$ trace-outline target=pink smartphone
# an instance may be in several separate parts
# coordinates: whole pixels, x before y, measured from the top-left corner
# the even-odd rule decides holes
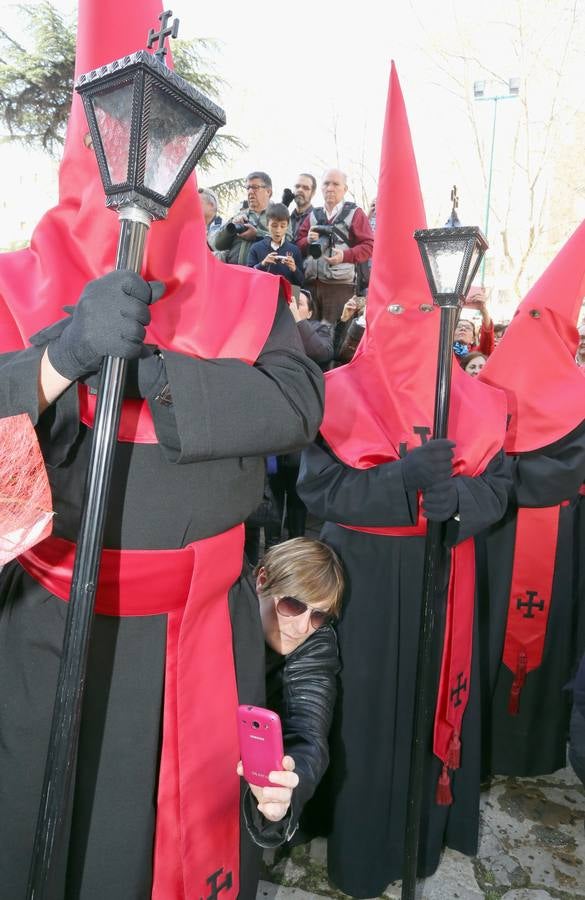
[[[238,710],[238,728],[241,758],[243,765],[245,779],[250,783],[262,787],[273,784],[267,779],[270,771],[282,770],[282,760],[284,755],[281,722],[278,714],[268,709],[253,706],[239,705]]]

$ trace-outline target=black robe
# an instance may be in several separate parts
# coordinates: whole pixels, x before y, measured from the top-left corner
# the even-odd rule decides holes
[[[521,454],[513,459],[513,489],[506,515],[477,540],[478,585],[482,642],[482,674],[485,685],[482,730],[485,775],[535,776],[549,773],[566,766],[566,748],[571,701],[570,693],[565,688],[583,651],[583,611],[579,617],[579,596],[574,586],[577,561],[576,547],[578,501],[577,492],[585,476],[585,422],[579,428],[554,445],[529,453]],[[550,611],[541,665],[527,674],[526,682],[520,694],[519,714],[511,715],[508,711],[508,701],[514,675],[502,662],[514,555],[518,507],[547,507],[562,503],[560,513]]]
[[[164,351],[173,407],[150,403],[159,445],[118,443],[104,545],[116,549],[170,549],[220,533],[243,521],[261,499],[264,475],[264,455],[298,448],[312,439],[322,416],[322,377],[318,367],[304,355],[294,322],[281,298],[270,334],[254,367],[234,359],[204,360]],[[59,900],[146,900],[150,898],[167,616],[119,618],[96,615],[92,634],[67,869],[59,873],[54,895]],[[15,561],[0,573],[0,891],[1,900],[20,900],[24,898],[40,795],[67,605],[35,582]],[[55,510],[54,535],[74,542],[79,526],[81,500],[92,434],[78,419],[77,385],[73,385],[38,418],[37,373],[43,346],[34,346],[24,351],[0,356],[0,417],[26,412],[36,426],[47,466]],[[263,692],[264,668],[252,659],[250,678]],[[254,879],[242,881],[240,897],[250,900],[255,896]]]
[[[423,577],[424,537],[391,537],[352,530],[341,525],[398,527],[415,525],[417,513],[417,493],[405,490],[400,460],[359,471],[343,464],[324,446],[315,444],[303,452],[298,490],[309,510],[326,521],[321,537],[337,551],[345,567],[347,583],[338,630],[342,671],[331,739],[331,764],[325,780],[307,815],[306,831],[328,835],[328,875],[339,888],[356,897],[375,897],[402,874],[407,793],[410,764],[415,678]],[[434,872],[444,843],[467,854],[476,853],[479,797],[479,685],[477,660],[474,653],[468,706],[462,723],[462,767],[453,774],[454,805],[438,807],[433,800],[441,765],[431,752],[432,736],[428,735],[428,761],[425,778],[419,872],[421,876]],[[451,543],[458,543],[500,518],[505,508],[509,479],[502,453],[482,476],[454,478],[458,491],[460,524],[451,519],[447,529]],[[433,662],[438,679],[440,649],[438,640]],[[441,577],[447,586],[449,566],[445,563]],[[438,621],[438,632],[442,635],[443,621]]]

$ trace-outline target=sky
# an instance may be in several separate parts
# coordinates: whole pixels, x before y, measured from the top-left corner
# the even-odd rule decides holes
[[[469,84],[491,72],[523,78],[535,60],[519,60],[507,26],[511,6],[531,13],[537,3],[540,13],[530,17],[527,26],[535,40],[552,41],[561,10],[573,5],[582,14],[585,0],[532,0],[490,0],[432,2],[419,0],[318,3],[302,0],[284,5],[257,0],[250,2],[176,0],[171,8],[180,21],[180,38],[206,37],[217,41],[217,49],[210,57],[217,72],[226,82],[219,101],[227,115],[227,130],[246,142],[248,148],[233,158],[228,166],[198,180],[203,184],[241,176],[254,169],[266,170],[272,177],[277,197],[301,170],[314,173],[319,181],[325,168],[336,165],[348,172],[350,191],[360,204],[375,197],[383,119],[391,60],[395,59],[409,116],[429,226],[442,225],[450,213],[450,188],[457,183],[462,222],[484,226],[486,211],[486,186],[465,106],[465,97],[458,96],[450,76],[465,74]],[[27,238],[31,223],[56,200],[55,167],[38,154],[26,156],[22,150],[0,145],[0,163],[16,171],[2,203],[0,247],[10,240]],[[493,200],[503,189],[519,102],[499,103],[493,174],[494,180]],[[485,156],[489,155],[493,121],[493,103],[476,104],[477,140]],[[24,39],[16,5],[0,0],[2,27]],[[583,78],[577,74],[570,87],[583,101]],[[72,0],[58,0],[53,4],[66,14],[75,10]],[[550,79],[544,72],[537,89],[545,94]],[[465,41],[468,58],[464,66],[458,56]],[[538,72],[530,77],[535,87]]]

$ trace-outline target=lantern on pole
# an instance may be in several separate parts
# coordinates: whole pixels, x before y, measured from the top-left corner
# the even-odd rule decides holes
[[[108,206],[117,211],[121,222],[115,268],[141,272],[146,234],[152,220],[163,219],[218,128],[225,123],[225,115],[220,108],[165,65],[165,37],[177,37],[179,20],[167,27],[172,11],[160,14],[161,27],[157,33],[150,29],[148,47],[159,41],[154,55],[143,49],[80,76],[75,87],[82,97]],[[77,752],[85,677],[108,498],[126,374],[127,360],[107,356],[102,364],[92,442],[79,531],[50,738],[28,885],[28,900],[41,900],[50,896],[51,880],[63,839]]]
[[[418,245],[433,301],[440,309],[440,328],[433,428],[433,438],[447,438],[453,354],[453,336],[459,312],[488,247],[485,237],[478,227],[445,227],[447,228],[418,230],[413,234]],[[443,555],[443,523],[428,521],[427,527],[423,576],[423,589],[416,676],[414,722],[406,821],[405,856],[401,896],[403,900],[414,900],[415,896],[420,824],[424,778],[424,767],[428,736],[432,731],[431,725],[434,706],[434,674],[432,663],[436,612],[443,597],[442,586],[438,577]]]

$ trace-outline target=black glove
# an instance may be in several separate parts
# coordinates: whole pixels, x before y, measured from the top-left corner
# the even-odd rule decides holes
[[[294,199],[294,195],[293,191],[289,188],[284,188],[282,196],[282,204],[288,207]]]
[[[53,367],[64,377],[72,381],[99,369],[103,357],[108,355],[128,359],[140,357],[146,328],[150,321],[151,285],[135,273],[127,270],[112,272],[87,284],[77,304],[73,309],[70,322],[59,337],[48,344],[48,356]]]
[[[458,494],[453,478],[449,478],[431,486],[423,492],[423,502],[422,506],[425,517],[431,521],[444,522],[451,518],[458,510]]]
[[[409,451],[401,461],[403,478],[406,489],[411,490],[417,489],[423,490],[436,482],[444,481],[452,476],[452,465],[454,442],[447,439],[432,439],[424,444]]]

